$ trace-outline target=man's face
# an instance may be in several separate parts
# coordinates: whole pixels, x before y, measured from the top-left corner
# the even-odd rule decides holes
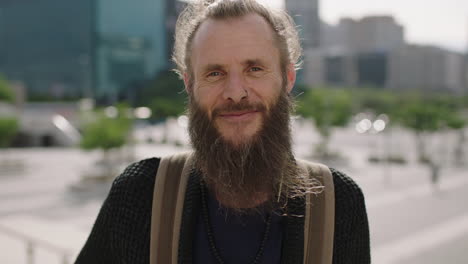
[[[261,130],[265,115],[276,101],[281,91],[283,82],[280,64],[280,56],[278,48],[276,47],[272,29],[262,17],[256,14],[250,14],[242,17],[220,20],[209,19],[202,23],[195,35],[192,44],[191,60],[192,72],[191,81],[187,74],[185,80],[187,89],[191,96],[212,122],[224,140],[236,145],[248,142]],[[291,90],[295,80],[295,69],[288,66],[286,92]]]

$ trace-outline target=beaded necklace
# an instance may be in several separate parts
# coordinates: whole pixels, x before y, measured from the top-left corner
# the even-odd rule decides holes
[[[203,218],[210,246],[210,250],[216,260],[220,264],[224,264],[225,262],[221,256],[217,247],[215,243],[213,232],[210,221],[209,217],[207,201],[206,188],[202,181],[200,181],[201,189],[202,211],[202,218]],[[272,214],[269,214],[267,219],[263,238],[259,248],[255,257],[251,262],[251,264],[258,264],[263,256],[265,245],[269,235],[271,222]]]

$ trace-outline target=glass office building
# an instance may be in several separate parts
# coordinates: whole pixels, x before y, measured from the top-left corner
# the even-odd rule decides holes
[[[168,35],[173,31],[175,0],[55,0],[23,0],[21,1],[0,2],[0,71],[6,74],[8,79],[23,82],[29,95],[42,94],[53,97],[76,96],[90,96],[112,102],[122,90],[136,81],[151,79],[161,71],[170,67],[170,55],[172,35]]]
[[[151,78],[156,73],[167,68],[169,63],[167,42],[166,9],[166,0],[138,0],[134,1],[122,0],[100,0],[95,3],[94,17],[96,28],[94,41],[95,45],[95,92],[97,97],[107,97],[109,101],[114,101],[120,90],[136,81]]]
[[[0,1],[0,72],[6,75],[8,79],[22,82],[27,89],[29,95],[45,95],[55,97],[73,96],[83,93],[89,69],[87,63],[90,47],[89,31],[90,27],[90,1],[60,0],[22,0],[20,1]]]

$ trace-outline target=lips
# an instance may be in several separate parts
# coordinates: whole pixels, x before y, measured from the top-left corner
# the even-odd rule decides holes
[[[253,110],[249,111],[235,112],[223,113],[219,115],[222,117],[239,117],[250,114],[256,113],[259,111]]]
[[[220,119],[229,122],[236,122],[234,123],[241,122],[245,122],[252,121],[256,116],[259,112],[260,111],[253,110],[250,110],[246,111],[238,111],[234,112],[220,113],[218,116]]]

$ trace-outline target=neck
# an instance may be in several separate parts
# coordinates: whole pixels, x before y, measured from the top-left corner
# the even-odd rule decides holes
[[[216,191],[215,192],[215,196],[217,201],[224,207],[234,209],[239,209],[241,210],[246,209],[250,209],[255,208],[265,203],[270,200],[271,196],[267,193],[263,192],[259,192],[253,197],[246,202],[246,198],[240,199],[232,199],[224,197],[223,195]],[[242,201],[244,202],[239,202]]]

